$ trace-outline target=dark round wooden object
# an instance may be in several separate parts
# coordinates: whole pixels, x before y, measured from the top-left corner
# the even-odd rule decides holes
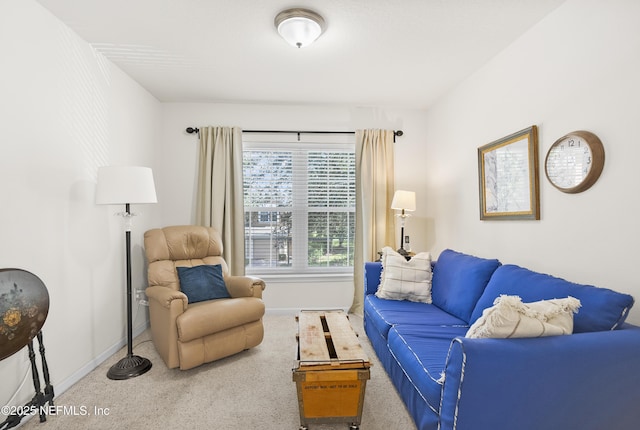
[[[47,289],[43,282],[36,275],[21,269],[0,269],[0,360],[7,358],[25,347],[38,333],[44,324],[48,314],[49,306],[49,297]]]

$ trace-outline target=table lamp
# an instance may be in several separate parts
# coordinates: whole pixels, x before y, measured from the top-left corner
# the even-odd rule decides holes
[[[406,257],[408,253],[404,248],[404,230],[406,218],[410,216],[406,211],[415,211],[416,205],[415,192],[410,191],[398,190],[395,191],[391,206],[392,209],[397,210],[401,210],[401,213],[395,215],[401,218],[401,226],[400,249],[397,250],[398,253]]]

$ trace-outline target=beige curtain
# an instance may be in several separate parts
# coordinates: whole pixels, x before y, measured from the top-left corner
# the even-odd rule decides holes
[[[361,316],[363,312],[363,269],[365,261],[375,261],[378,257],[377,252],[387,245],[395,248],[394,235],[394,214],[390,207],[392,202],[394,191],[394,132],[390,130],[368,130],[356,130],[356,222],[354,266],[354,299],[350,311]]]
[[[200,144],[196,220],[197,224],[216,228],[221,234],[223,242],[223,256],[229,266],[230,275],[244,275],[245,271],[244,256],[244,218],[242,170],[242,130],[237,127],[200,127]]]

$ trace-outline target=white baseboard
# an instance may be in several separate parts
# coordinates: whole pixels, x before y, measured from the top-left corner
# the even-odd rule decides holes
[[[126,337],[121,339],[75,372],[70,376],[64,380],[58,383],[54,386],[54,390],[57,397],[75,384],[109,358],[118,352],[123,347],[127,345],[127,340]],[[149,326],[148,320],[145,323],[133,328],[133,335],[134,339],[145,331]]]
[[[345,308],[337,307],[333,308],[321,307],[313,308],[315,307],[306,307],[304,308],[267,308],[265,313],[271,315],[296,315],[303,310],[308,311],[312,311],[341,310],[348,314],[349,308]]]

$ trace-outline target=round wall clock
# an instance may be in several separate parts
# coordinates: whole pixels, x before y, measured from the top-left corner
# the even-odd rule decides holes
[[[545,173],[551,184],[561,191],[567,193],[578,193],[586,190],[594,184],[602,172],[605,157],[603,145],[599,138],[591,132],[581,130],[572,132],[558,139],[550,148],[545,158]]]

